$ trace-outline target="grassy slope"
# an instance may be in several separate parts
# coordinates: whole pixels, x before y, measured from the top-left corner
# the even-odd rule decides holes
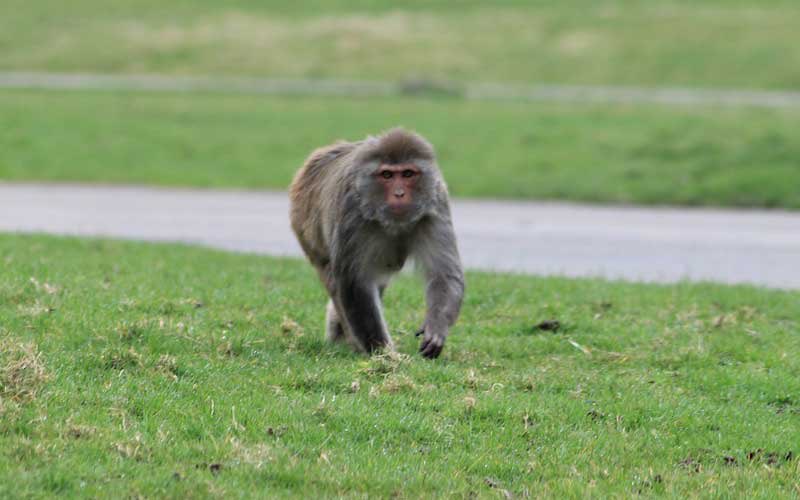
[[[794,494],[797,488],[800,399],[799,295],[791,293],[706,285],[657,286],[472,274],[463,314],[442,359],[428,363],[414,354],[418,341],[410,334],[422,318],[420,291],[414,279],[404,278],[387,292],[388,319],[404,357],[367,359],[324,344],[321,331],[324,297],[310,268],[302,263],[182,247],[3,235],[0,239],[0,412],[0,496],[67,494],[87,496],[246,496],[280,492],[417,497],[422,494],[492,495],[491,485],[515,494],[628,495],[636,492],[739,497],[750,491],[764,498]],[[532,331],[532,324],[554,317],[564,324],[558,333]],[[24,359],[28,368],[13,370]]]
[[[311,149],[339,138],[355,139],[398,124],[414,127],[436,143],[452,193],[458,196],[493,196],[523,198],[554,198],[590,201],[800,208],[800,169],[800,113],[788,111],[742,109],[597,106],[472,102],[447,99],[340,99],[213,95],[28,92],[0,92],[0,178],[7,180],[37,180],[147,183],[152,184],[283,189]]]
[[[28,70],[221,74],[388,79],[416,76],[468,80],[608,84],[791,88],[800,87],[800,46],[795,35],[800,16],[797,2],[786,0],[755,2],[719,0],[657,2],[625,0],[547,2],[515,0],[492,2],[491,9],[479,1],[437,2],[340,1],[289,2],[245,0],[226,2],[201,1],[39,0],[6,0],[0,22],[0,70]]]

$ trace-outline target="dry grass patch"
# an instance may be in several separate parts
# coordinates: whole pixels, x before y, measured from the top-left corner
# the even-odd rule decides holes
[[[369,394],[374,397],[382,393],[385,394],[392,394],[409,391],[413,391],[417,389],[417,385],[411,377],[403,374],[389,374],[381,384],[379,385],[372,386]]]
[[[2,410],[4,400],[10,400],[18,403],[33,400],[41,387],[48,377],[42,357],[35,344],[21,341],[9,336],[0,340],[0,410]]]
[[[265,465],[274,460],[274,455],[271,447],[265,443],[256,443],[252,444],[243,442],[231,436],[228,440],[231,448],[231,455],[232,465],[246,465],[254,467],[256,469],[262,469]]]

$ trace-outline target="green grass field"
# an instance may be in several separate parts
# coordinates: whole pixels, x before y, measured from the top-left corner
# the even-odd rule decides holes
[[[800,433],[800,294],[708,285],[657,286],[471,273],[462,316],[441,359],[431,362],[418,358],[413,333],[423,315],[420,285],[408,275],[387,291],[387,317],[401,354],[367,358],[324,344],[322,330],[324,296],[311,268],[304,263],[175,246],[5,235],[0,242],[0,497],[241,497],[289,494],[308,496],[501,496],[505,494],[562,497],[649,495],[771,498],[797,495]],[[554,333],[533,328],[542,320],[558,320],[562,327]]]
[[[284,189],[311,149],[339,138],[358,139],[399,124],[415,128],[434,142],[454,196],[554,199],[651,204],[753,206],[800,208],[800,112],[741,108],[573,105],[563,104],[478,102],[455,99],[387,98],[358,99],[206,94],[91,93],[0,91],[0,178],[7,180],[68,181]]]
[[[58,0],[6,0],[0,22],[0,70],[78,71],[189,74],[226,74],[390,80],[418,77],[455,80],[755,88],[800,88],[800,48],[796,33],[800,20],[800,5],[792,0],[749,2],[735,0],[667,1],[621,0],[571,0],[560,2],[504,0],[489,4],[475,0],[391,2],[384,0],[278,2],[253,0],[228,1],[80,0],[65,2]]]

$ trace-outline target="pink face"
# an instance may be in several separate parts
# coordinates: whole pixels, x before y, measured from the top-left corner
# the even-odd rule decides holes
[[[411,163],[394,165],[386,164],[381,165],[375,175],[378,181],[384,189],[384,199],[386,204],[394,214],[401,215],[408,211],[413,203],[414,190],[421,174],[420,169],[415,165]]]

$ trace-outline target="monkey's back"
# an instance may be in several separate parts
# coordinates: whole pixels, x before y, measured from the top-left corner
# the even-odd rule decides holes
[[[335,210],[342,177],[341,169],[346,167],[347,159],[361,142],[346,142],[342,141],[318,149],[312,152],[295,176],[289,190],[290,200],[290,218],[292,227],[305,253],[315,266],[322,267],[329,261],[328,248],[329,228],[325,228],[325,221],[332,218],[323,216]]]

